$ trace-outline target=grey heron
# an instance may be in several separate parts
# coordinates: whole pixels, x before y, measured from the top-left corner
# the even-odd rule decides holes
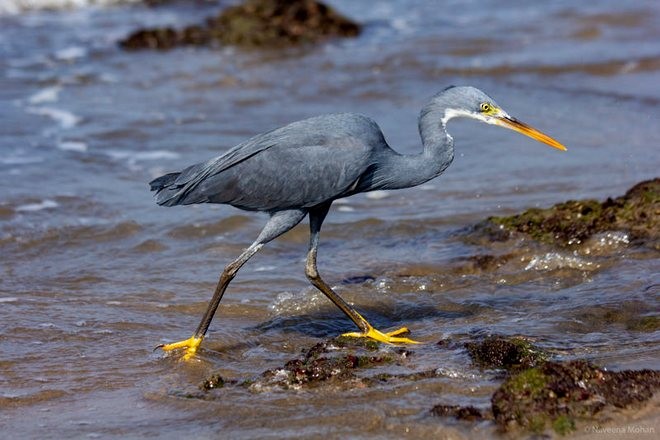
[[[193,335],[187,340],[158,346],[166,351],[186,349],[185,358],[193,356],[205,335],[228,285],[242,266],[267,243],[296,226],[305,216],[309,216],[310,238],[305,270],[308,280],[353,321],[360,331],[344,335],[369,338],[386,343],[417,343],[401,335],[409,331],[404,327],[391,332],[380,332],[336,293],[319,275],[316,261],[321,227],[333,201],[356,194],[376,190],[393,190],[420,185],[440,175],[452,162],[454,155],[453,140],[446,128],[451,118],[466,117],[514,130],[560,150],[567,150],[561,143],[510,116],[493,99],[477,88],[466,86],[452,86],[434,95],[421,110],[417,121],[424,151],[413,155],[400,154],[390,147],[377,123],[364,115],[349,113],[323,115],[295,122],[248,139],[220,156],[188,167],[181,171],[164,175],[149,183],[158,204],[164,206],[185,205],[203,203],[227,204],[243,210],[267,212],[270,217],[257,239],[223,270],[205,314]]]

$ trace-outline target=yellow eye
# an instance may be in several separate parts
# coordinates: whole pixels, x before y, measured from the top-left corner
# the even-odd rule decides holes
[[[480,108],[481,111],[485,113],[487,113],[491,111],[492,109],[491,105],[489,103],[485,102],[483,103],[481,103]]]

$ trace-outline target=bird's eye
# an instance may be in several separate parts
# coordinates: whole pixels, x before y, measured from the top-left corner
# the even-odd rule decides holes
[[[485,102],[483,103],[481,103],[480,108],[481,111],[485,113],[490,112],[492,109],[491,105],[489,103]]]

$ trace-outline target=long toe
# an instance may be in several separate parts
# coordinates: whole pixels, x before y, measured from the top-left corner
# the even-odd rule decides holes
[[[394,336],[398,336],[404,334],[409,334],[410,332],[408,328],[406,327],[402,327],[402,328],[395,330],[394,331],[385,333],[386,335],[391,337]]]
[[[363,337],[390,344],[397,344],[401,343],[410,344],[419,344],[420,342],[404,337],[397,336],[408,333],[410,331],[405,327],[388,333],[384,333],[372,327],[370,327],[367,332],[353,332],[344,334],[341,336],[354,337]]]
[[[156,347],[168,352],[179,349],[187,349],[183,359],[190,359],[196,352],[198,348],[201,343],[203,338],[193,336],[188,339],[181,341],[173,343],[167,344],[162,344]]]

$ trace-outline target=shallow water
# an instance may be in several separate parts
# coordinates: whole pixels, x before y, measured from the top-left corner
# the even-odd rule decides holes
[[[160,53],[119,51],[116,41],[141,25],[186,24],[210,14],[213,8],[178,4],[164,8],[121,6],[0,16],[0,250],[2,257],[0,284],[0,419],[6,438],[72,437],[254,438],[317,437],[481,437],[494,431],[488,423],[472,425],[431,417],[428,410],[438,403],[488,405],[497,377],[472,367],[463,349],[439,351],[435,343],[444,337],[462,341],[487,334],[525,335],[562,358],[588,358],[611,369],[659,367],[658,335],[597,318],[610,309],[642,315],[658,311],[659,259],[656,251],[628,249],[616,235],[603,238],[600,251],[576,255],[527,244],[492,244],[461,239],[468,227],[487,217],[576,198],[618,196],[636,182],[657,176],[660,96],[660,9],[655,1],[627,3],[606,0],[589,5],[566,0],[520,8],[519,2],[432,2],[399,0],[373,7],[369,2],[331,1],[343,12],[367,25],[358,39],[327,42],[315,48],[273,52],[185,49]],[[390,144],[403,153],[420,149],[415,118],[427,97],[450,84],[472,84],[486,91],[513,115],[553,135],[570,148],[564,154],[514,134],[466,120],[449,125],[458,151],[454,162],[441,178],[409,190],[361,195],[336,202],[325,224],[318,267],[332,285],[380,328],[408,325],[423,345],[413,347],[408,372],[441,367],[446,373],[432,380],[356,390],[254,391],[226,389],[209,401],[179,398],[214,371],[228,378],[248,379],[298,356],[301,350],[351,328],[351,323],[307,283],[303,271],[308,232],[304,224],[267,246],[245,266],[228,290],[197,360],[183,363],[151,350],[155,345],[188,337],[201,317],[221,269],[256,237],[266,218],[227,207],[206,205],[167,209],[155,206],[146,182],[162,173],[217,155],[250,136],[297,119],[326,112],[351,111],[368,114],[379,122]],[[515,253],[516,257],[497,270],[472,264],[470,256]]]

